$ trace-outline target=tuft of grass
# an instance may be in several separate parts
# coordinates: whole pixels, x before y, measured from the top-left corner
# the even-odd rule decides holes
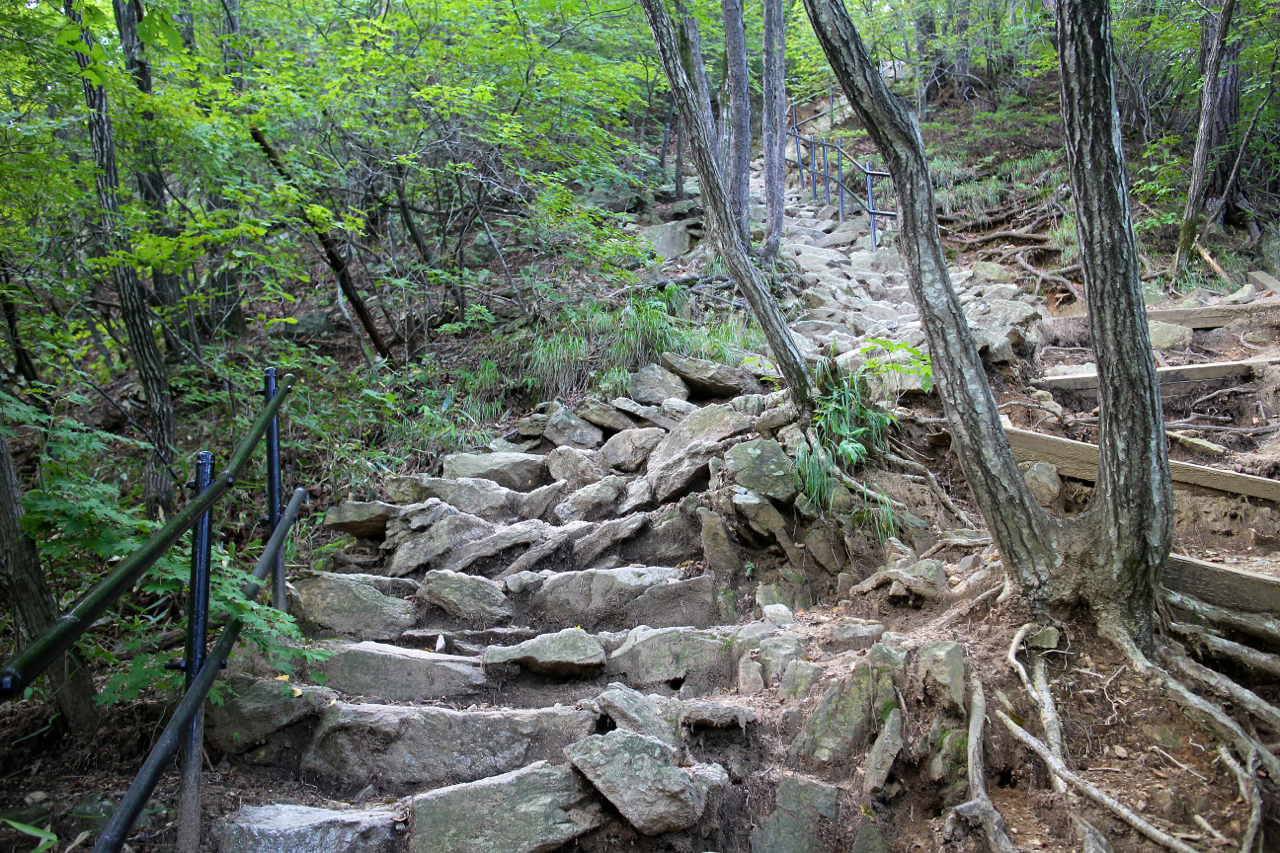
[[[1079,258],[1078,237],[1074,216],[1068,215],[1059,220],[1057,224],[1050,230],[1049,234],[1052,244],[1061,249],[1061,261],[1064,266],[1070,264]]]

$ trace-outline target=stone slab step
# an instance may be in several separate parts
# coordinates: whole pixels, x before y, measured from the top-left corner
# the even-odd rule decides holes
[[[355,644],[339,646],[332,657],[315,668],[326,676],[326,686],[346,694],[395,701],[415,701],[473,696],[487,685],[479,659],[404,648],[368,641]]]

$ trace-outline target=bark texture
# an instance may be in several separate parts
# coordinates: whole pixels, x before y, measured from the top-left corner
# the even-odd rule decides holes
[[[144,499],[148,515],[153,518],[172,509],[172,484],[167,467],[172,460],[175,433],[173,407],[167,372],[153,335],[145,293],[134,267],[117,262],[110,267],[111,280],[115,287],[135,364],[147,401],[150,435],[153,445],[146,459],[144,475]],[[95,165],[95,186],[100,208],[97,239],[99,255],[106,257],[125,252],[128,247],[118,228],[120,212],[117,196],[118,178],[114,139],[106,91],[82,74],[81,81],[89,117],[89,134]],[[72,0],[66,0],[64,11],[68,18],[81,28],[81,42],[91,50],[96,44],[91,33],[85,28]],[[89,70],[95,61],[83,51],[75,50],[74,56],[81,71]]]
[[[0,435],[0,588],[16,614],[23,641],[28,642],[48,628],[59,616],[55,600],[46,582],[35,543],[21,531],[21,490],[6,436]],[[83,736],[93,733],[97,715],[93,699],[95,693],[91,675],[74,652],[65,655],[46,671],[52,685],[54,699],[74,734]]]
[[[728,126],[729,144],[725,169],[728,173],[730,205],[732,218],[744,245],[750,246],[749,193],[751,130],[749,76],[746,49],[746,39],[742,0],[721,0],[725,34],[726,79],[729,98],[728,118],[723,122]]]
[[[787,108],[785,81],[785,21],[782,0],[764,0],[762,126],[766,219],[761,256],[767,265],[776,259],[782,235],[785,204],[785,163]]]
[[[1113,76],[1114,63],[1108,0],[1070,0],[1057,6],[1063,118],[1092,337],[1099,379],[1100,465],[1098,484],[1089,508],[1074,523],[1077,534],[1092,532],[1092,547],[1077,546],[1092,565],[1083,575],[1082,598],[1120,620],[1142,649],[1151,648],[1155,588],[1172,539],[1173,501],[1160,394],[1142,297],[1138,253],[1130,215],[1120,121],[1114,97]]]
[[[754,266],[732,223],[728,197],[720,167],[715,155],[715,134],[699,104],[699,95],[685,73],[675,32],[661,0],[640,0],[657,45],[659,54],[688,137],[690,154],[700,179],[703,204],[708,216],[711,235],[720,250],[730,274],[742,289],[761,327],[798,407],[810,411],[812,398],[811,380],[804,361],[776,302],[767,288],[758,269]]]

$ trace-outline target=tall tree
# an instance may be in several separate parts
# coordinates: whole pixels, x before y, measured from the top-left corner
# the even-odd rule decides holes
[[[783,11],[783,0],[763,0],[763,68],[762,125],[766,220],[761,256],[765,263],[772,263],[776,257],[782,236],[785,204],[785,154],[787,138],[787,107],[785,77],[785,17]]]
[[[95,50],[99,56],[102,49],[83,22],[74,0],[65,0],[65,15],[80,29],[80,39],[73,51],[81,73],[81,85],[88,112],[89,133],[95,168],[95,187],[98,201],[97,246],[100,257],[108,260],[111,279],[117,294],[133,357],[146,398],[152,447],[148,454],[144,474],[144,499],[149,516],[155,517],[172,509],[173,491],[169,465],[172,461],[175,432],[173,408],[168,376],[152,331],[145,292],[134,267],[118,258],[128,253],[128,242],[121,231],[120,208],[117,197],[118,179],[114,136],[105,86],[95,82],[105,70],[95,67]]]
[[[742,0],[721,0],[725,32],[726,84],[729,97],[727,116],[722,111],[722,122],[727,125],[729,141],[725,170],[728,174],[731,215],[743,244],[750,246],[749,195],[751,128],[750,107],[750,96],[745,27]]]
[[[768,289],[759,271],[753,264],[733,222],[728,195],[716,155],[714,128],[709,123],[709,117],[701,107],[699,94],[685,72],[676,35],[662,0],[640,0],[652,33],[688,138],[690,153],[700,180],[703,204],[709,218],[711,236],[718,246],[730,274],[742,289],[763,332],[798,407],[807,411],[812,406],[812,384],[807,368],[776,301]]]
[[[24,640],[30,641],[52,625],[60,615],[42,569],[36,545],[22,530],[21,488],[5,434],[0,430],[0,588],[16,614]],[[97,715],[93,700],[95,692],[90,674],[75,652],[69,652],[46,670],[53,688],[53,697],[75,736],[86,736],[93,733]]]
[[[1101,628],[1121,642],[1152,643],[1155,587],[1172,535],[1172,495],[1163,434],[1159,392],[1143,308],[1135,239],[1130,224],[1119,122],[1113,99],[1109,15],[1106,0],[1065,0],[1058,4],[1064,119],[1100,382],[1101,466],[1093,500],[1085,512],[1067,521],[1051,518],[1032,497],[1010,449],[972,335],[946,269],[924,148],[914,115],[888,89],[841,0],[804,0],[813,28],[841,86],[891,171],[899,199],[900,243],[914,300],[920,312],[955,451],[969,486],[1002,553],[1017,574],[1023,594],[1037,609],[1083,605],[1092,609]]]

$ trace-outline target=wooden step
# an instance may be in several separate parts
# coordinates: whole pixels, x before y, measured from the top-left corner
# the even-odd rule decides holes
[[[1280,580],[1270,577],[1192,558],[1187,556],[1171,554],[1166,562],[1162,582],[1166,588],[1195,597],[1207,603],[1220,607],[1260,613],[1280,613]]]
[[[1247,274],[1249,281],[1258,287],[1280,295],[1280,280],[1266,272],[1262,271],[1252,271]]]
[[[1094,482],[1097,477],[1099,451],[1096,445],[1013,428],[1005,429],[1017,461],[1043,461],[1053,463],[1063,476]],[[1268,479],[1181,462],[1171,462],[1170,466],[1175,488],[1198,487],[1229,494],[1259,498],[1280,504],[1280,481]]]
[[[1148,320],[1180,325],[1194,329],[1210,329],[1223,327],[1238,319],[1248,319],[1261,322],[1280,322],[1280,300],[1265,299],[1243,305],[1225,304],[1193,308],[1150,310],[1146,313]]]
[[[1237,361],[1211,363],[1158,368],[1157,374],[1162,390],[1178,390],[1173,386],[1238,377],[1252,378],[1267,366],[1280,360],[1276,358]],[[1069,391],[1095,391],[1099,382],[1096,372],[1046,377],[1043,381],[1050,389]]]

